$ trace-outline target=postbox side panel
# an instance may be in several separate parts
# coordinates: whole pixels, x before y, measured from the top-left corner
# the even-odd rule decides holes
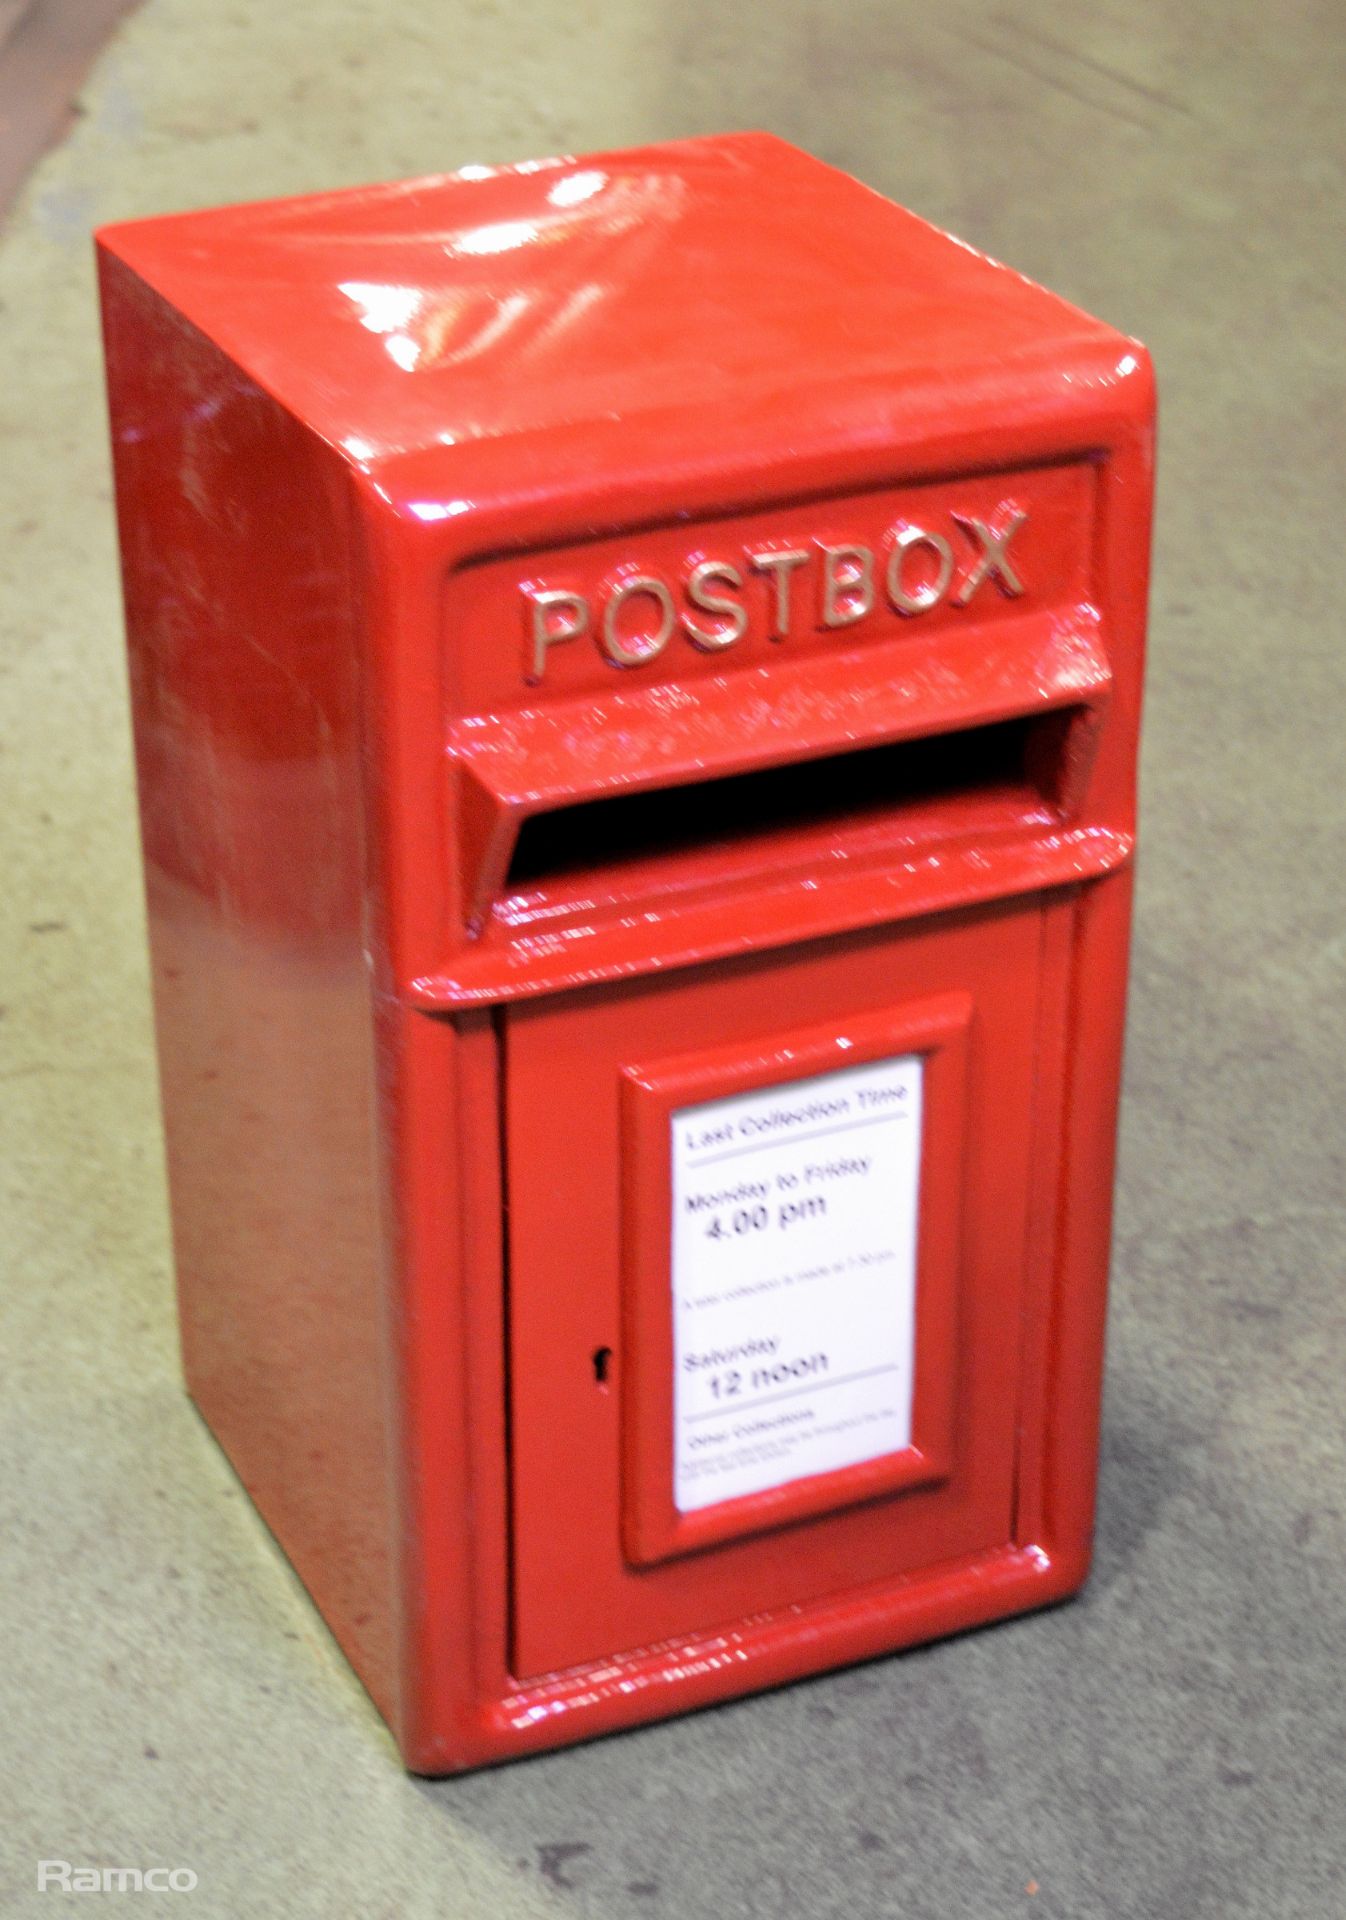
[[[382,1352],[374,1033],[363,949],[365,902],[359,704],[349,503],[333,456],[179,314],[105,252],[103,293],[157,1035],[185,1372],[194,1399],[384,1713],[395,1711],[394,1611]]]
[[[1010,1541],[1016,1409],[1043,922],[1033,901],[792,950],[764,961],[728,963],[510,1011],[504,1016],[514,1557],[513,1670],[530,1677],[937,1566]],[[680,1516],[672,1508],[672,1460],[660,1458],[660,1423],[669,1409],[669,1264],[659,1245],[671,1216],[657,1194],[657,1133],[633,1177],[634,1132],[623,1112],[633,1080],[657,1087],[669,1055],[682,1075],[705,1060],[710,1087],[745,1085],[732,1058],[792,1036],[822,1034],[831,1023],[875,1059],[926,1058],[928,1158],[921,1176],[916,1334],[927,1346],[928,1460],[898,1453],[747,1500]],[[957,1074],[936,1063],[955,1041],[961,1056]],[[800,1078],[789,1098],[807,1103],[809,1078]]]

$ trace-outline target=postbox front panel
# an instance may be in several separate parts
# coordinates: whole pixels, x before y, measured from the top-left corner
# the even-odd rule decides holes
[[[1023,902],[517,1007],[500,1016],[505,1108],[513,1556],[512,1665],[518,1677],[537,1676],[955,1560],[1009,1541],[1042,953],[1041,904]]]

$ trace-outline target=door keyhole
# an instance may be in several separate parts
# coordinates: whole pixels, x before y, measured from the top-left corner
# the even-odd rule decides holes
[[[609,1371],[613,1350],[607,1346],[601,1346],[593,1352],[592,1360],[595,1382],[600,1388],[607,1390]]]

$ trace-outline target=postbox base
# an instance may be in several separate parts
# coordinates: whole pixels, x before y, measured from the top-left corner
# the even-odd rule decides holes
[[[612,1733],[900,1651],[1063,1601],[1076,1594],[1088,1576],[1091,1550],[1050,1551],[1038,1545],[1005,1547],[875,1589],[743,1624],[726,1631],[679,1639],[620,1658],[570,1671],[478,1704],[448,1728],[411,1724],[400,1741],[408,1770],[427,1776],[452,1775]]]

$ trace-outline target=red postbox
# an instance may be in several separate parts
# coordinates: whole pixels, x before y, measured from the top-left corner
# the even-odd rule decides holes
[[[1085,1577],[1092,1523],[1151,495],[1152,379],[1138,345],[776,139],[751,134],[137,222],[102,233],[101,257],[158,1029],[186,1369],[192,1394],[418,1770],[448,1772],[706,1703],[1062,1598]]]

